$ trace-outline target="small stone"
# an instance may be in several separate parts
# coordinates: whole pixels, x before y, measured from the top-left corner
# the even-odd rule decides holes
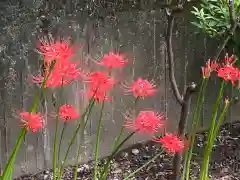
[[[150,157],[151,156],[145,155],[142,156],[143,160],[148,160]]]
[[[132,149],[132,154],[136,155],[139,154],[139,150],[137,149]]]
[[[117,168],[118,166],[118,164],[117,163],[113,163],[112,166],[113,168]]]
[[[229,169],[228,168],[224,168],[220,171],[223,173],[228,173],[229,171]]]
[[[48,177],[48,175],[44,175],[44,180],[46,180]]]
[[[84,169],[84,167],[81,167],[77,169],[77,172],[82,172]]]
[[[118,168],[119,169],[114,170],[113,173],[115,174],[119,174],[123,171],[122,170]]]
[[[128,157],[128,153],[126,152],[124,152],[123,155],[124,158],[127,158]]]
[[[89,165],[85,164],[83,166],[87,171],[89,169]]]
[[[222,177],[218,180],[231,180],[232,178],[228,175]]]

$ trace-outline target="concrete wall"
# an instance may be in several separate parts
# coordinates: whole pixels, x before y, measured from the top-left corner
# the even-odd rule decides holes
[[[106,12],[100,10],[94,13],[106,18],[91,18],[88,13],[80,8],[70,7],[70,11],[67,6],[61,10],[56,9],[46,16],[50,19],[49,30],[54,37],[70,37],[73,42],[82,45],[83,49],[79,51],[76,57],[84,68],[91,70],[96,68],[92,60],[98,60],[102,55],[110,50],[116,50],[127,54],[133,63],[118,77],[125,81],[130,81],[140,76],[144,78],[153,79],[159,87],[157,95],[140,102],[137,109],[152,109],[165,113],[171,125],[167,130],[174,131],[178,122],[180,109],[173,96],[168,78],[168,65],[166,61],[166,43],[164,37],[166,25],[166,18],[162,11],[154,12],[134,11],[117,13],[115,17],[111,16],[106,16]],[[1,5],[3,17],[0,22],[0,53],[1,57],[0,64],[0,143],[0,169],[4,166],[18,135],[20,123],[17,115],[22,109],[27,110],[31,105],[33,92],[35,88],[28,80],[28,75],[39,71],[41,63],[35,51],[37,36],[43,36],[39,31],[39,10],[43,1],[22,1],[21,7],[16,3],[12,3],[11,7],[6,3]],[[188,83],[192,81],[198,82],[200,78],[200,66],[216,52],[216,43],[201,34],[195,34],[196,30],[190,25],[191,17],[190,13],[186,13],[177,18],[173,34],[173,43],[175,55],[176,79],[182,93]],[[29,133],[18,154],[16,162],[15,175],[36,172],[52,166],[52,144],[54,132],[54,120],[49,118],[46,113],[46,128],[39,133]],[[104,125],[102,129],[100,155],[107,155],[113,139],[119,132],[120,126],[123,122],[123,113],[131,107],[133,98],[129,96],[125,96],[120,88],[116,88],[113,94],[113,103],[107,103],[104,115]],[[83,150],[81,161],[92,159],[96,134],[97,123],[100,107],[96,106],[93,112],[91,122],[86,129],[84,142],[78,136],[78,139],[68,163],[73,163],[77,145],[82,144]],[[86,99],[78,91],[86,89],[80,80],[65,88],[64,94],[58,101],[72,103],[82,112],[87,103]],[[214,81],[209,88],[203,125],[207,126],[209,121],[210,109],[215,98],[217,89]],[[40,105],[40,110],[50,113],[53,111],[51,92],[47,92],[47,102]],[[63,147],[66,148],[73,131],[76,126],[76,121],[67,126]],[[229,121],[239,120],[238,105],[235,105],[230,112]],[[143,135],[137,135],[125,145],[126,146],[150,138]],[[195,96],[191,102],[194,106]],[[73,12],[69,15],[65,12]]]

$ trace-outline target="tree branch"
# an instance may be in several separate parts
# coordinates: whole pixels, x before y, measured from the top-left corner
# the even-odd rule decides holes
[[[183,138],[185,134],[185,128],[187,121],[188,114],[190,105],[190,101],[192,93],[196,91],[197,88],[195,83],[192,83],[191,85],[187,87],[183,96],[180,94],[176,81],[174,73],[175,73],[174,62],[174,57],[172,45],[172,34],[174,22],[174,18],[172,10],[166,9],[167,18],[168,22],[166,37],[167,51],[169,66],[169,76],[173,92],[176,99],[181,106],[181,111],[180,118],[178,126],[178,137]],[[175,154],[173,161],[173,169],[172,180],[176,180],[179,178],[181,162],[182,158],[182,153],[179,152]],[[183,4],[185,1],[178,0],[178,7],[179,7],[183,8],[184,4]]]
[[[173,16],[167,12],[168,25],[166,35],[167,54],[167,58],[169,63],[169,75],[170,81],[174,95],[178,103],[181,105],[183,104],[183,99],[180,93],[176,82],[175,75],[175,71],[174,58],[172,44],[172,33],[174,22],[174,16]]]
[[[188,115],[190,106],[190,101],[192,93],[196,92],[197,88],[197,86],[195,83],[191,83],[193,84],[189,85],[185,92],[183,102],[181,109],[181,113],[179,122],[178,127],[178,135],[180,138],[184,138],[185,134],[185,132],[187,120]],[[180,167],[181,166],[182,154],[181,152],[177,152],[174,157],[173,162],[173,175],[172,179],[175,180],[179,177]]]

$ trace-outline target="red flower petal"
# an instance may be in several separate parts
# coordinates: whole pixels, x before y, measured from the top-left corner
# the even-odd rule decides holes
[[[165,124],[163,120],[164,120],[164,117],[162,113],[159,114],[152,111],[140,111],[140,112],[136,118],[132,118],[126,117],[127,121],[125,125],[125,127],[129,128],[135,131],[140,131],[138,132],[153,134],[157,132],[159,130],[163,129],[163,128]]]
[[[125,92],[129,93],[129,92],[133,93],[134,97],[143,97],[141,98],[145,97],[152,96],[155,94],[156,90],[156,85],[152,82],[147,81],[149,80],[145,80],[141,78],[139,78],[129,86],[124,85],[125,91]]]
[[[169,154],[173,154],[177,152],[182,152],[184,150],[185,146],[185,142],[180,139],[180,138],[176,136],[171,133],[166,133],[165,136],[164,136],[160,138],[154,138],[153,141],[161,143],[164,149],[166,149],[166,150]]]
[[[71,120],[76,119],[80,117],[78,112],[75,108],[68,104],[66,104],[62,105],[59,109],[59,115],[60,119],[62,119],[64,121],[69,122]]]
[[[40,129],[43,128],[43,124],[42,115],[41,117],[40,113],[34,113],[26,112],[22,112],[18,115],[20,115],[21,120],[23,123],[23,124],[27,131],[31,129],[33,131],[31,132],[36,132]]]

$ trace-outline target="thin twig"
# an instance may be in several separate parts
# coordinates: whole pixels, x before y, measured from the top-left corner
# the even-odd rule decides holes
[[[234,24],[230,30],[228,34],[224,40],[222,44],[218,50],[217,51],[215,57],[214,55],[214,60],[218,60],[218,58],[219,58],[221,53],[229,41],[231,37],[232,37],[236,30],[236,28],[240,25],[238,23],[234,23]]]
[[[167,28],[166,37],[167,53],[168,57],[167,57],[169,65],[169,75],[170,81],[174,95],[179,104],[182,105],[183,103],[183,99],[179,91],[176,81],[174,71],[175,73],[174,58],[172,46],[172,33],[174,22],[174,16],[173,16],[167,12],[168,24]],[[167,9],[166,11],[168,11]]]

